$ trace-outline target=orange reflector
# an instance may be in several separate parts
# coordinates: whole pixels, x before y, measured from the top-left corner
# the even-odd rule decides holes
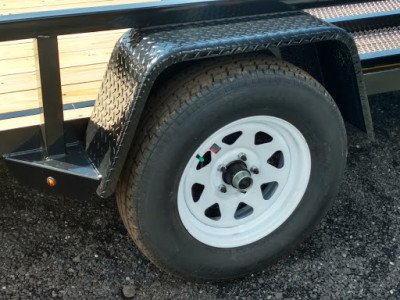
[[[47,180],[47,184],[52,187],[56,185],[56,180],[52,177],[48,177]]]

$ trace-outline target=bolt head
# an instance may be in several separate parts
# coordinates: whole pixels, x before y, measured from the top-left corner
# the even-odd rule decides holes
[[[218,168],[219,171],[225,173],[226,171],[226,166],[224,165],[219,165]]]
[[[259,169],[256,167],[252,167],[251,170],[251,172],[255,174],[259,174]]]
[[[240,160],[245,161],[247,160],[247,156],[243,153],[241,153],[238,155]]]
[[[227,191],[227,190],[226,186],[222,184],[222,185],[219,186],[219,191],[223,193],[226,193]]]

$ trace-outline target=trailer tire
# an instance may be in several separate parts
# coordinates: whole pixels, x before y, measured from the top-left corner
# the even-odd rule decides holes
[[[241,277],[260,270],[271,264],[297,246],[321,220],[335,196],[345,165],[347,153],[346,133],[342,118],[332,98],[322,86],[308,74],[287,62],[259,55],[247,55],[203,62],[166,82],[152,94],[117,187],[116,197],[120,213],[127,230],[141,251],[160,268],[183,278],[199,280],[223,280]]]

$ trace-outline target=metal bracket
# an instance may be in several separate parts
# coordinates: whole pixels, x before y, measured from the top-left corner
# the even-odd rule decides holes
[[[40,113],[44,153],[45,156],[52,156],[65,154],[65,147],[63,121],[63,109],[62,102],[61,81],[59,67],[58,47],[57,36],[38,36],[35,41],[34,46],[37,75]]]

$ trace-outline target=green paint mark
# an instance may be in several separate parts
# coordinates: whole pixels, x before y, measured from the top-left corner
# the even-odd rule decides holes
[[[196,155],[196,157],[202,164],[204,162],[204,158],[199,155]]]

